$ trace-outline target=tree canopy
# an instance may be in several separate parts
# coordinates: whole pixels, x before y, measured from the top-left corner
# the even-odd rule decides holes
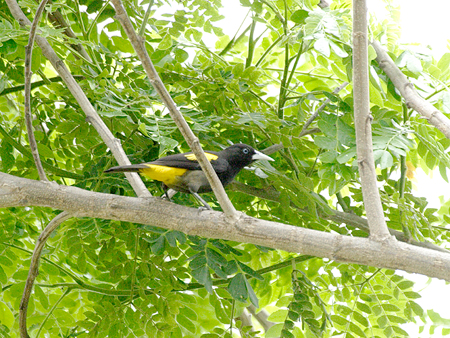
[[[399,8],[389,3],[389,16],[382,20],[369,13],[369,86],[373,152],[383,215],[393,238],[424,251],[421,271],[374,255],[367,259],[364,244],[356,248],[354,259],[340,252],[312,255],[307,244],[292,250],[294,239],[284,235],[285,244],[255,237],[255,242],[235,240],[211,229],[222,220],[200,210],[193,196],[179,193],[171,197],[175,205],[158,201],[152,202],[160,220],[125,222],[112,194],[135,197],[138,189],[123,175],[107,175],[103,171],[118,163],[112,148],[121,147],[132,163],[147,162],[169,154],[190,151],[189,145],[160,97],[116,13],[116,1],[49,1],[40,21],[31,60],[31,124],[41,162],[53,195],[39,195],[47,187],[26,182],[37,203],[18,194],[17,201],[0,206],[0,336],[20,338],[19,315],[34,248],[47,224],[56,222],[43,250],[26,315],[30,337],[404,337],[406,322],[448,335],[450,322],[431,309],[423,309],[416,300],[421,297],[401,269],[450,280],[448,265],[428,271],[439,264],[431,255],[447,255],[449,200],[438,209],[429,207],[426,198],[413,189],[416,167],[441,176],[446,182],[450,159],[446,117],[450,112],[450,52],[435,60],[431,50],[399,45]],[[122,3],[167,91],[204,149],[219,151],[232,143],[245,143],[272,156],[276,161],[256,163],[226,189],[234,208],[266,223],[247,222],[249,226],[282,224],[323,232],[323,241],[338,242],[341,237],[368,239],[370,233],[358,170],[353,89],[352,3],[348,0],[335,0],[331,5],[315,0],[241,0],[234,10],[247,12],[248,21],[235,23],[222,15],[224,0],[134,1]],[[20,185],[14,177],[43,181],[36,168],[24,114],[26,53],[30,29],[21,15],[33,22],[39,3],[9,0],[0,3],[0,196]],[[82,190],[64,190],[64,185],[102,194],[86,195],[86,202],[109,197],[107,209],[80,210],[78,218],[71,206],[64,207],[62,192],[75,195]],[[66,66],[105,126],[100,128],[61,70],[57,62]],[[164,193],[157,181],[143,181],[153,197]],[[222,210],[213,193],[202,195],[216,211]],[[236,27],[234,36],[225,35],[221,28],[223,20]],[[42,46],[44,38],[55,53],[53,61]],[[202,236],[202,216],[211,236]],[[112,133],[111,144],[105,143],[107,128]],[[379,243],[379,250],[388,250],[389,243]],[[235,224],[244,225],[247,219],[243,215]],[[131,204],[128,213],[140,212]],[[435,110],[429,115],[422,113],[430,107]],[[179,215],[181,221],[166,225]],[[429,106],[417,101],[419,94]]]

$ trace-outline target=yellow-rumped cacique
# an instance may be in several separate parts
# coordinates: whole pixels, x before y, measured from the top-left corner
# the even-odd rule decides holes
[[[213,191],[195,156],[191,151],[187,153],[176,154],[163,157],[151,162],[132,165],[118,166],[108,169],[104,172],[138,172],[145,177],[162,182],[166,197],[169,188],[177,191],[194,195],[207,209],[212,209],[198,194]],[[210,162],[218,177],[224,187],[233,181],[237,174],[245,167],[257,160],[264,160],[273,161],[272,158],[254,149],[250,146],[245,144],[234,144],[219,152],[213,151],[205,151],[205,155]]]

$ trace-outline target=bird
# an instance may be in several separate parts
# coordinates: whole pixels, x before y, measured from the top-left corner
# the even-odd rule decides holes
[[[167,192],[169,188],[179,192],[191,194],[202,204],[204,208],[211,210],[209,204],[200,197],[199,193],[211,192],[212,189],[196,158],[195,154],[191,152],[183,153],[165,156],[154,161],[138,164],[112,167],[104,171],[106,173],[129,172],[138,172],[145,177],[162,182],[162,186],[164,191],[164,195],[170,200]],[[273,161],[272,158],[246,144],[239,143],[230,146],[218,152],[214,151],[203,151],[210,162],[218,177],[224,187],[231,183],[238,173],[245,167],[257,160],[262,160]]]

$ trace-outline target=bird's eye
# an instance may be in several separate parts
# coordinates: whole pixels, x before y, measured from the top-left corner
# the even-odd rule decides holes
[[[245,148],[244,147],[243,152],[244,154],[248,154],[249,153],[249,149]]]

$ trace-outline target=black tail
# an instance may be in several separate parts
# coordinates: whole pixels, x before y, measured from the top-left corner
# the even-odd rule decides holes
[[[129,165],[112,167],[104,171],[105,173],[116,172],[138,172],[142,169],[148,168],[149,167],[143,164],[137,164],[135,165]]]

